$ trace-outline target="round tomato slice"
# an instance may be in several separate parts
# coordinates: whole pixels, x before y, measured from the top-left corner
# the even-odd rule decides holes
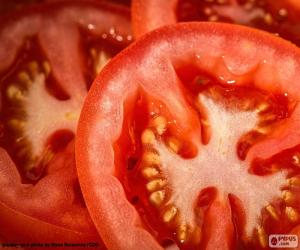
[[[268,246],[268,234],[287,234],[300,223],[299,196],[300,173],[299,94],[300,50],[292,44],[265,32],[241,26],[213,23],[185,23],[162,28],[148,34],[114,58],[95,80],[85,101],[79,123],[75,152],[79,179],[87,206],[99,233],[109,249],[161,249],[165,247],[185,249],[261,249]]]
[[[193,21],[201,21],[224,22],[240,24],[265,30],[280,36],[293,42],[300,46],[300,10],[298,1],[286,0],[275,1],[263,0],[223,0],[219,1],[209,0],[200,1],[196,0],[172,0],[168,1],[150,0],[133,0],[132,7],[132,13],[133,29],[134,33],[137,37],[149,31],[164,25],[178,22]]]
[[[74,157],[74,145],[73,140],[82,103],[93,78],[104,66],[108,60],[131,42],[129,10],[123,6],[114,5],[99,1],[61,1],[59,2],[32,6],[2,17],[0,28],[0,77],[1,81],[0,145],[0,232],[6,239],[24,242],[76,242],[94,239],[100,242],[96,231],[85,206],[77,178]]]

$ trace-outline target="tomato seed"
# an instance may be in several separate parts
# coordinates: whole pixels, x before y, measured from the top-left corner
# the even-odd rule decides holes
[[[21,120],[17,119],[13,119],[15,118],[12,119],[7,122],[7,125],[13,129],[18,130],[23,130],[24,126],[25,126],[25,122]]]
[[[142,134],[141,139],[143,145],[148,144],[153,144],[155,140],[155,136],[152,130],[151,129],[147,129],[145,130],[144,130]]]
[[[288,11],[286,9],[282,8],[278,11],[278,14],[282,17],[287,17],[288,13]]]
[[[146,187],[148,191],[152,192],[156,190],[160,189],[164,187],[166,183],[164,180],[160,179],[155,179],[151,181],[146,184]]]
[[[219,21],[217,20],[219,19],[218,15],[214,14],[216,15],[213,15],[209,16],[208,21],[213,22]]]
[[[300,179],[297,177],[291,177],[293,178],[289,178],[287,181],[290,186],[300,186]]]
[[[164,190],[159,190],[161,191],[156,191],[150,194],[149,199],[149,200],[152,204],[156,206],[160,206],[163,202],[165,198],[165,194],[166,195]]]
[[[266,24],[271,25],[273,21],[273,18],[271,14],[270,13],[266,13],[268,14],[265,14],[264,19],[265,23],[268,23]]]
[[[297,222],[299,219],[299,214],[294,208],[287,206],[285,209],[285,213],[288,219],[292,222]]]
[[[92,55],[93,62],[93,66],[94,74],[96,75],[100,73],[100,72],[109,61],[111,58],[111,56],[107,54],[108,53],[103,50],[99,51],[97,49],[93,48],[90,51],[91,57]]]
[[[160,159],[159,155],[153,152],[150,152],[148,151],[143,154],[143,161],[147,166],[158,165],[160,164]]]
[[[163,217],[163,221],[166,223],[168,223],[175,218],[176,215],[178,210],[175,206],[172,206],[170,207],[164,212]]]
[[[267,240],[267,236],[265,231],[263,227],[262,226],[258,226],[257,228],[257,232],[258,240],[261,246],[261,247],[266,248],[268,244]]]
[[[178,239],[181,243],[185,243],[187,239],[188,228],[186,224],[181,224],[178,229],[177,233],[177,237]]]
[[[282,198],[285,202],[285,203],[289,204],[293,202],[295,197],[294,197],[293,193],[287,190],[283,190],[282,194]]]
[[[31,74],[35,76],[36,75],[39,73],[39,66],[37,62],[35,61],[33,61],[28,64],[29,71],[30,69]]]
[[[270,107],[270,105],[266,102],[262,102],[264,103],[259,103],[261,104],[257,105],[256,110],[258,113],[262,113],[269,109]]]
[[[142,171],[143,176],[148,179],[152,178],[158,175],[159,173],[159,172],[156,168],[152,167],[145,167],[147,168],[143,168]]]
[[[48,76],[49,75],[51,71],[51,67],[49,63],[50,62],[44,61],[42,64],[43,68],[43,72],[44,71],[46,76]]]
[[[19,101],[23,101],[24,99],[25,98],[23,93],[20,88],[14,85],[9,85],[6,91],[6,93],[8,98],[14,100]]]
[[[73,121],[77,121],[79,117],[79,114],[77,113],[72,112],[68,112],[65,114],[65,118],[68,120]]]
[[[277,220],[279,219],[276,209],[273,207],[275,206],[269,205],[267,207],[266,205],[266,210],[273,219]]]
[[[300,167],[300,155],[299,154],[295,154],[297,155],[292,156],[292,164],[297,167]]]
[[[161,116],[159,116],[155,117],[150,123],[150,126],[153,126],[156,130],[159,135],[161,135],[166,131],[167,125],[167,121],[165,117]]]
[[[271,132],[272,130],[273,129],[269,126],[257,126],[259,127],[255,128],[255,131],[262,135],[265,135]]]
[[[180,142],[177,138],[173,137],[170,137],[166,139],[167,146],[171,149],[172,152],[177,153],[178,153],[181,147],[181,143]]]
[[[21,83],[26,84],[26,86],[31,85],[32,81],[30,76],[26,71],[22,71],[18,74],[18,78]]]
[[[204,11],[205,15],[210,16],[213,12],[211,8],[207,7],[204,9]]]

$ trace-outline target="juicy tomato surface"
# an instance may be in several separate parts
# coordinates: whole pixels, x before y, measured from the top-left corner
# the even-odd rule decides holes
[[[299,126],[300,120],[299,95],[300,49],[288,42],[265,32],[237,25],[216,23],[185,23],[162,28],[147,34],[111,60],[94,82],[85,101],[79,122],[75,148],[76,164],[83,195],[93,220],[108,249],[233,249],[268,249],[268,234],[299,234],[300,212],[300,139]]]
[[[131,42],[129,11],[127,7],[112,4],[102,1],[60,1],[56,3],[36,4],[7,14],[1,18],[0,27],[0,110],[0,234],[7,240],[18,242],[87,242],[92,240],[102,244],[91,220],[82,197],[75,166],[74,147],[74,136],[83,100],[93,79],[109,59]]]
[[[201,1],[195,0],[172,0],[168,1],[152,0],[133,0],[132,7],[132,11],[133,29],[136,36],[143,34],[151,30],[167,24],[171,24],[176,22],[199,21],[225,22],[245,25],[265,30],[280,36],[291,41],[300,47],[300,3],[296,0],[282,0],[278,1],[268,0],[205,0]]]

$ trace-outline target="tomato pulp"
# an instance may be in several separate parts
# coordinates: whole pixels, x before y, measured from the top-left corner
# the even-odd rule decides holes
[[[146,35],[114,58],[95,80],[87,97],[80,118],[75,150],[79,180],[92,218],[107,247],[113,249],[162,249],[166,247],[185,249],[260,249],[268,248],[268,235],[277,233],[287,234],[296,232],[300,221],[299,206],[300,161],[299,150],[299,93],[300,52],[297,47],[284,40],[264,32],[240,26],[216,23],[185,23],[162,28]]]
[[[0,152],[0,234],[8,240],[14,240],[18,242],[77,242],[99,239],[88,214],[81,193],[75,168],[74,149],[73,140],[82,103],[92,80],[110,58],[131,42],[129,12],[127,8],[99,1],[61,1],[56,3],[39,4],[8,14],[1,19],[0,36],[0,75],[1,79]]]
[[[240,24],[257,28],[262,29],[291,41],[299,46],[300,44],[300,20],[299,16],[300,12],[300,5],[297,1],[287,0],[274,1],[264,0],[206,0],[202,1],[194,0],[172,0],[168,1],[150,0],[133,0],[132,11],[133,26],[135,35],[138,36],[158,27],[176,22],[199,21],[224,22]]]

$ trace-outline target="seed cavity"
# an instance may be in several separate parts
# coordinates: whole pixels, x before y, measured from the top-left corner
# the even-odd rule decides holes
[[[79,98],[75,101],[70,99],[62,101],[58,100],[51,94],[47,88],[47,77],[51,71],[51,67],[47,61],[40,62],[36,61],[31,61],[22,67],[21,71],[13,73],[16,78],[14,82],[7,85],[5,91],[8,103],[6,109],[12,111],[7,114],[3,124],[7,129],[7,140],[12,141],[12,145],[8,145],[9,149],[13,152],[16,157],[15,161],[22,166],[22,171],[26,172],[26,176],[33,180],[40,177],[44,168],[53,158],[55,153],[52,147],[52,135],[59,130],[74,131],[75,129],[81,104]]]

